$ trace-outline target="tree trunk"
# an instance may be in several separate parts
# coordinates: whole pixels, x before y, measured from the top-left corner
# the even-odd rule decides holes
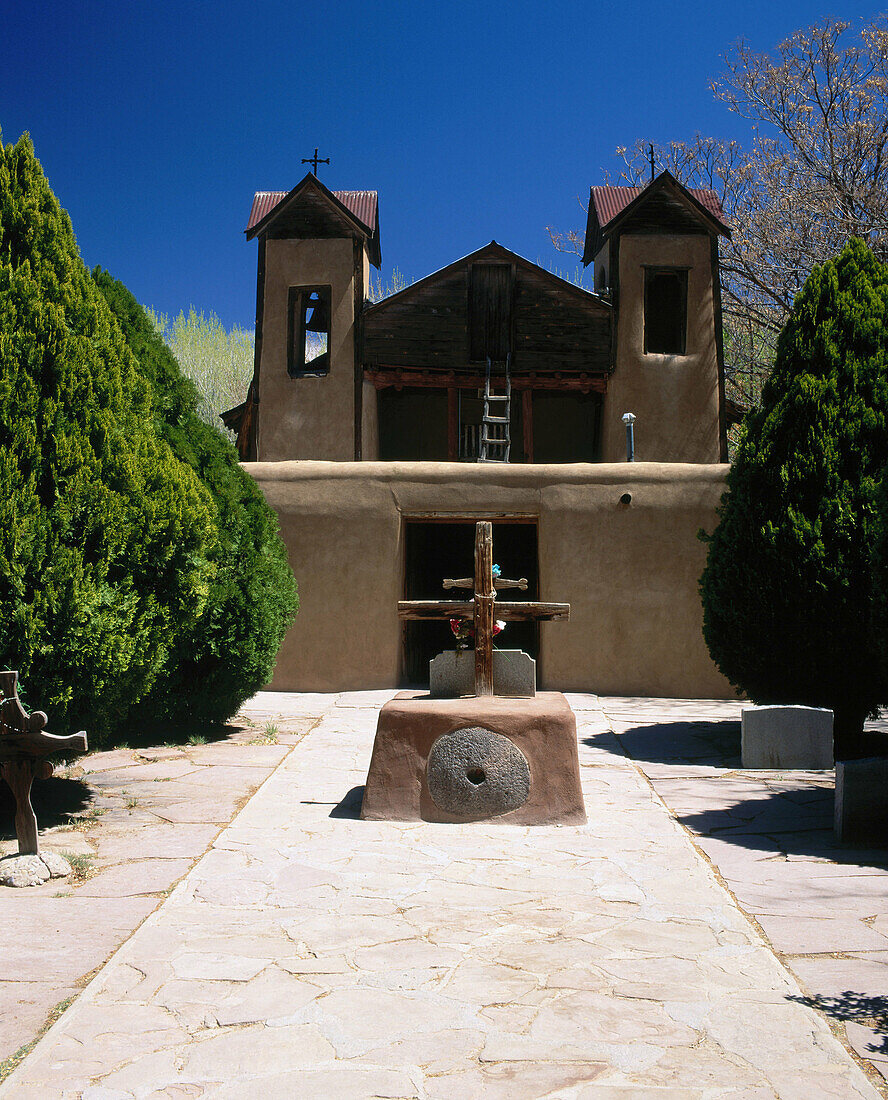
[[[835,708],[834,713],[834,752],[836,760],[855,759],[865,755],[863,740],[863,725],[868,712],[857,709],[850,708]]]

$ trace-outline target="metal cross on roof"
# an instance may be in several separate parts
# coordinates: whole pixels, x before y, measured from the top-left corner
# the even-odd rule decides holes
[[[321,159],[318,155],[319,151],[317,146],[315,149],[313,158],[302,158],[302,164],[311,164],[313,167],[313,172],[317,177],[317,169],[319,164],[322,163],[329,165],[330,163],[330,158]]]

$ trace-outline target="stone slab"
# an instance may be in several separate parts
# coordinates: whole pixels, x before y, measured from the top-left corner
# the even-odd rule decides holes
[[[543,691],[531,699],[514,700],[496,696],[449,699],[436,699],[423,693],[403,692],[381,708],[360,816],[367,820],[458,822],[492,820],[515,824],[581,824],[587,821],[580,783],[575,718],[563,694]],[[456,803],[433,797],[429,784],[429,758],[435,746],[443,747],[444,739],[456,731],[478,728],[496,735],[485,751],[477,738],[477,759],[459,758],[463,772],[478,770],[474,784],[480,797],[463,803],[462,813]],[[515,748],[525,761],[529,772],[529,791],[519,806],[503,811],[483,801],[492,776],[501,763],[499,737]],[[474,781],[466,774],[466,791]]]
[[[833,767],[833,712],[827,709],[802,706],[769,705],[744,707],[741,712],[741,755],[743,768],[782,769],[829,769]]]
[[[430,661],[430,694],[434,697],[450,698],[474,695],[474,650],[464,649],[444,651]],[[495,695],[506,697],[533,697],[536,693],[536,661],[523,651],[495,649],[493,653],[493,685]]]
[[[838,761],[836,765],[834,830],[837,837],[844,842],[854,842],[873,848],[888,848],[888,758],[868,758],[856,760]]]

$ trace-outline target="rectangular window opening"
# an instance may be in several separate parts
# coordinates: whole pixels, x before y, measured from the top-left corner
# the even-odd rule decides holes
[[[688,273],[686,269],[658,268],[646,268],[644,294],[644,353],[684,355],[686,351]]]
[[[331,319],[331,286],[311,286],[307,287],[290,287],[288,299],[288,372],[291,377],[325,375],[329,373],[329,354]]]

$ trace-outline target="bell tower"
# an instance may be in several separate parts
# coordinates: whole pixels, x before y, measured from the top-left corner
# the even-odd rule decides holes
[[[362,310],[368,292],[370,263],[379,268],[380,259],[377,192],[331,192],[311,172],[290,192],[256,192],[246,236],[259,241],[255,363],[249,398],[248,457],[257,461],[316,460],[353,461],[363,457],[365,439],[371,451],[375,449],[375,406],[365,401],[359,337]]]
[[[591,188],[584,263],[595,262],[595,290],[610,297],[614,312],[611,371],[602,418],[602,460],[623,461],[627,455],[623,413],[635,414],[636,458],[656,462],[716,463],[727,460],[718,236],[730,234],[715,191],[686,188],[665,170],[645,187],[608,186]]]

